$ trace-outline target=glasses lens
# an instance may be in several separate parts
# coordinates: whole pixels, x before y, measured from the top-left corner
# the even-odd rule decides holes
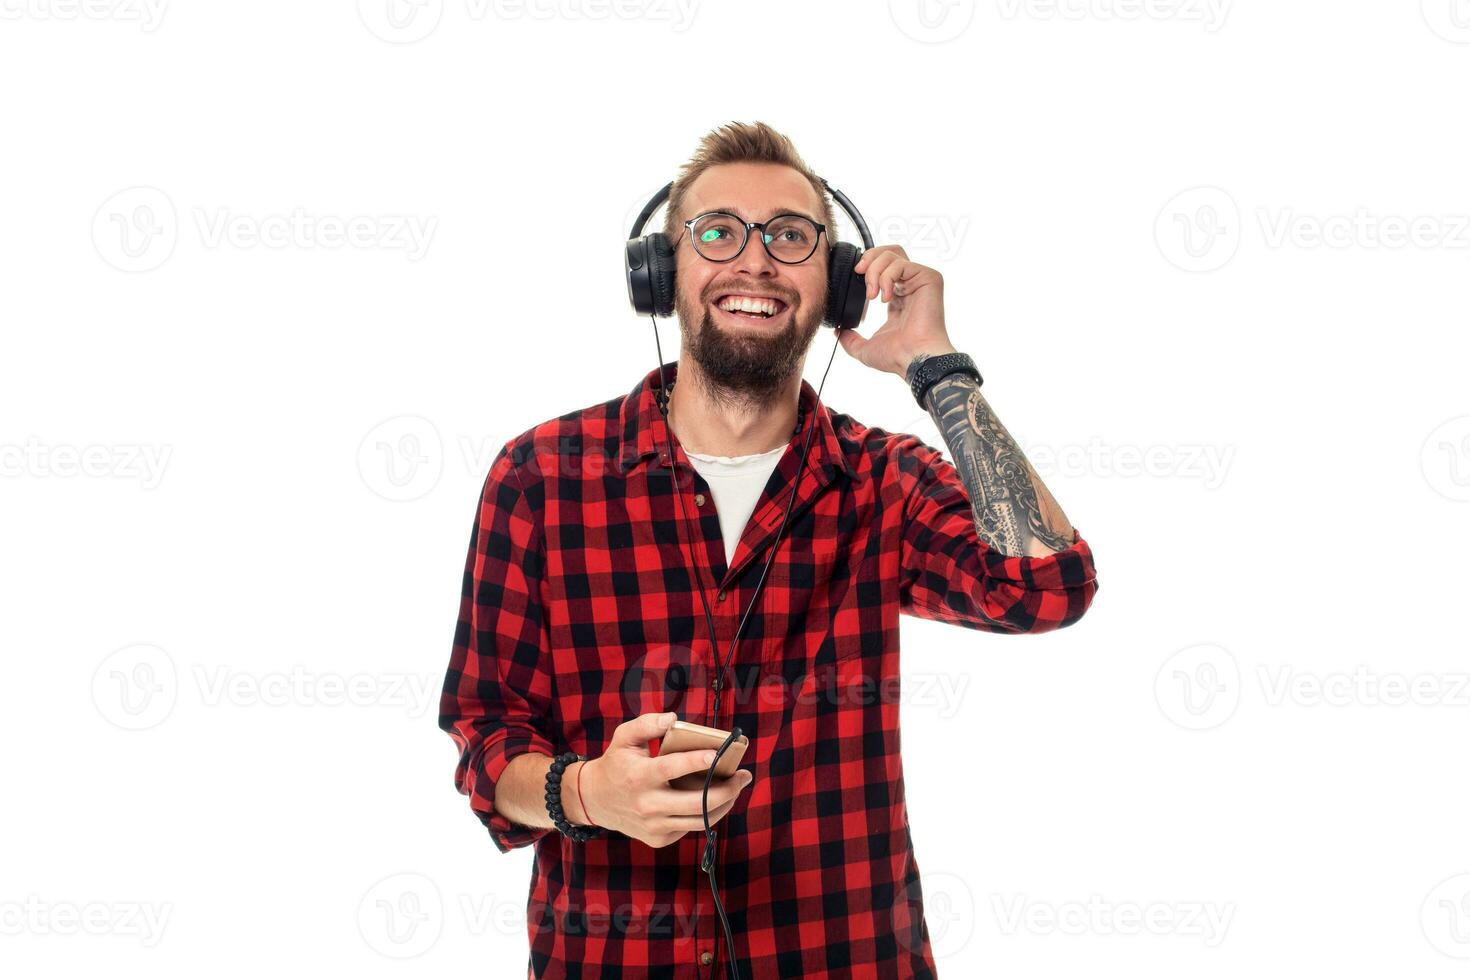
[[[698,217],[691,226],[691,236],[694,247],[702,256],[715,261],[727,260],[737,254],[744,243],[746,230],[743,224],[732,215],[721,213],[711,213]]]
[[[765,226],[767,250],[779,261],[794,263],[803,261],[815,251],[818,233],[817,226],[811,221],[798,215],[786,215],[775,218]]]

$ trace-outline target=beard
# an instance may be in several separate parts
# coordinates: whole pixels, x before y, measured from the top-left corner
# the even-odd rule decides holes
[[[683,349],[698,366],[705,384],[716,399],[729,399],[756,407],[764,404],[781,391],[794,375],[799,373],[806,353],[823,319],[824,309],[820,306],[808,311],[802,306],[799,295],[792,293],[779,296],[788,305],[786,326],[777,333],[761,333],[758,326],[751,330],[733,330],[722,326],[710,311],[710,301],[727,292],[739,292],[738,287],[726,286],[705,290],[705,298],[691,298],[681,289],[676,290],[676,310],[679,318]]]

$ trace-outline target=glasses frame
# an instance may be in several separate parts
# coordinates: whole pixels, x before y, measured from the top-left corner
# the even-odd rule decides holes
[[[786,212],[775,215],[764,222],[746,222],[738,215],[725,211],[710,211],[695,216],[683,223],[692,247],[698,256],[708,261],[720,264],[733,261],[741,255],[748,244],[751,230],[759,229],[761,246],[772,260],[782,264],[795,265],[807,262],[816,252],[823,235],[827,233],[826,225],[800,213]],[[737,224],[743,227],[744,239],[734,254],[725,259],[711,259],[699,249],[693,235],[693,224],[712,215],[719,215],[731,218]],[[799,218],[808,222],[816,228],[811,251],[800,260],[787,260],[779,258],[770,251],[765,232],[767,225],[786,217]]]

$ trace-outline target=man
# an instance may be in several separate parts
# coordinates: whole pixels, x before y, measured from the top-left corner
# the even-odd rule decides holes
[[[529,905],[530,971],[535,977],[712,977],[725,973],[722,931],[702,870],[701,791],[671,788],[670,778],[708,768],[704,750],[656,755],[649,748],[675,717],[749,736],[739,772],[710,786],[708,815],[719,831],[717,870],[742,977],[935,977],[909,829],[899,747],[899,613],[1000,633],[1041,632],[1071,625],[1085,613],[1097,588],[1092,554],[991,410],[971,373],[946,374],[924,397],[955,462],[913,436],[887,432],[822,406],[801,370],[824,313],[832,208],[819,181],[783,136],[763,124],[731,124],[708,134],[672,188],[666,230],[676,247],[676,305],[683,343],[679,361],[662,366],[669,389],[667,425],[656,403],[660,371],[651,371],[625,395],[547,421],[510,440],[493,462],[478,508],[440,721],[461,752],[455,780],[501,850],[536,845]],[[841,332],[843,350],[869,368],[909,381],[926,359],[955,352],[944,323],[942,276],[891,245],[870,249],[855,268],[888,317],[870,337]],[[815,426],[811,451],[755,609],[745,618],[796,479],[808,426]],[[554,756],[583,755],[560,772],[561,832],[545,799]],[[809,255],[781,214],[826,225]],[[949,814],[962,834],[966,814]]]

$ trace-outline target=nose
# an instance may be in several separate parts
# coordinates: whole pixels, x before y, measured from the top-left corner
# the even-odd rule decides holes
[[[763,275],[770,276],[776,273],[775,263],[767,251],[763,242],[758,240],[764,233],[759,229],[749,229],[742,249],[731,262],[732,270],[736,272],[743,272],[753,275]]]

